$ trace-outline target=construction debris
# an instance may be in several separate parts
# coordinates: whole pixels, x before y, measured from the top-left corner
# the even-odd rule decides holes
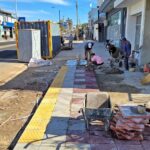
[[[118,68],[112,68],[112,69],[106,72],[106,74],[123,74],[125,72],[123,71]]]
[[[150,84],[150,74],[148,74],[148,75],[144,77],[141,81],[141,82],[143,85]]]
[[[52,65],[52,62],[50,60],[46,60],[42,59],[31,58],[29,62],[28,67],[37,67],[48,66]]]
[[[143,134],[145,127],[145,126],[149,121],[150,117],[150,113],[146,112],[146,111],[143,113],[139,113],[138,110],[139,107],[137,106],[118,106],[120,107],[116,107],[116,112],[112,119],[111,123],[110,124],[110,128],[117,137],[118,139],[123,140],[135,140],[142,141],[144,139]]]

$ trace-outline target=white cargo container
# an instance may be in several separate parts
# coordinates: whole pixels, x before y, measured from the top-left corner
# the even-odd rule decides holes
[[[22,62],[29,62],[31,58],[41,59],[41,39],[40,30],[32,29],[20,29],[18,35],[18,45],[19,51],[18,56],[18,60]]]

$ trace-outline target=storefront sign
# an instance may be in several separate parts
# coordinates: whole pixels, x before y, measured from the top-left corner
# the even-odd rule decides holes
[[[24,17],[19,17],[18,20],[20,22],[25,22],[26,20],[26,18]]]

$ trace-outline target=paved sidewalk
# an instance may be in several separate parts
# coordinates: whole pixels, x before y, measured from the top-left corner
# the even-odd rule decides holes
[[[15,38],[8,38],[7,40],[2,38],[0,38],[0,43],[6,43],[4,42],[8,43],[7,42],[15,41]]]
[[[27,69],[27,66],[25,64],[21,63],[17,64],[19,63],[12,63],[0,62],[0,69],[1,67],[0,71],[0,75],[1,73],[0,78],[0,85],[3,85],[14,78],[21,73]]]
[[[84,67],[78,66],[67,66],[68,70],[65,76],[63,84],[61,91],[58,96],[54,111],[53,111],[52,115],[48,116],[47,108],[42,110],[42,117],[44,120],[44,116],[50,117],[49,123],[45,126],[45,130],[43,133],[43,138],[39,138],[38,134],[41,134],[41,130],[39,130],[38,126],[41,127],[42,123],[37,124],[37,129],[35,126],[29,127],[33,129],[29,131],[31,132],[26,132],[27,128],[25,131],[27,134],[26,136],[21,138],[15,149],[16,150],[24,149],[35,150],[93,150],[148,150],[148,145],[149,145],[148,141],[141,142],[137,141],[121,141],[113,138],[109,135],[106,136],[102,125],[101,127],[96,125],[90,126],[90,131],[86,131],[84,121],[82,115],[77,111],[83,107],[83,103],[86,93],[93,91],[93,92],[98,91],[98,89],[95,78],[94,73],[86,71]],[[55,85],[57,89],[57,86]],[[149,129],[148,130],[149,133]]]
[[[90,130],[88,132],[85,128],[85,125],[82,114],[79,113],[79,109],[83,107],[83,103],[85,96],[86,92],[92,92],[99,91],[94,73],[86,70],[84,66],[78,66],[76,64],[65,66],[61,69],[48,91],[36,112],[29,124],[16,145],[15,150],[27,149],[28,150],[149,150],[150,142],[149,144],[150,136],[150,129],[146,128],[145,136],[148,139],[142,142],[138,141],[124,141],[118,140],[114,138],[108,134],[107,137],[102,125],[94,125],[90,126]],[[75,46],[75,50],[68,52],[63,52],[64,54],[60,53],[56,58],[57,59],[64,56],[65,60],[74,58],[78,55],[82,55],[82,58],[84,53],[83,48],[84,44],[80,44]],[[102,53],[101,45],[97,44],[96,52]]]

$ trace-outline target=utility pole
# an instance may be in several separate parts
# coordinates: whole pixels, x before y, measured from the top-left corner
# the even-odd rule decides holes
[[[61,19],[61,13],[59,9],[59,24]]]
[[[16,13],[16,18],[18,21],[18,14],[17,16],[18,6],[18,1],[16,0],[15,3],[16,9],[15,7],[16,11],[15,9]]]
[[[76,15],[77,23],[76,28],[77,40],[79,40],[79,28],[78,15],[78,0],[76,0]]]

